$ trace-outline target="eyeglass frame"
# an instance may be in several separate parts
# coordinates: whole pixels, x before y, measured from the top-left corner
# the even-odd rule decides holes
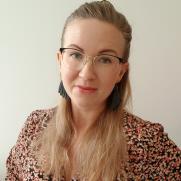
[[[94,61],[95,57],[102,55],[105,55],[114,57],[118,59],[119,61],[119,63],[123,63],[123,64],[127,62],[125,59],[114,55],[106,54],[105,53],[103,54],[97,55],[93,57],[92,57]],[[80,51],[81,53],[81,51],[75,48],[60,48],[59,50],[61,53],[62,54],[64,50],[68,49],[77,50],[75,51]],[[82,54],[86,55],[86,54],[82,52]],[[87,56],[88,56],[88,55],[87,54]]]

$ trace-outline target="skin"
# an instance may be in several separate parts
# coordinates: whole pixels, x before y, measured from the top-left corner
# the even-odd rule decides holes
[[[91,63],[86,63],[83,68],[79,71],[71,70],[64,66],[63,60],[60,52],[58,52],[57,55],[58,62],[60,66],[61,77],[66,91],[71,99],[75,129],[76,133],[73,139],[72,143],[72,147],[70,155],[70,158],[72,162],[72,171],[75,166],[74,153],[76,153],[77,147],[83,137],[84,134],[90,125],[97,119],[100,114],[105,108],[106,100],[112,91],[116,83],[118,83],[122,78],[124,74],[128,69],[129,63],[122,64],[118,64],[114,70],[111,74],[105,74],[105,72],[97,72]],[[78,49],[90,56],[94,56],[103,53],[114,55],[119,57],[123,57],[125,41],[121,32],[117,28],[112,25],[102,21],[94,19],[78,19],[71,22],[68,26],[65,33],[64,38],[64,47],[68,48],[69,47]],[[84,89],[85,87],[89,87],[93,88],[93,91]],[[74,175],[71,172],[70,175]]]
[[[96,72],[94,68],[91,63],[86,63],[84,67],[79,71],[73,71],[64,66],[62,59],[61,53],[57,52],[57,57],[60,67],[61,77],[66,91],[71,99],[72,104],[73,116],[75,122],[75,126],[77,135],[82,135],[86,130],[92,122],[94,122],[103,110],[105,106],[107,97],[109,96],[116,83],[120,81],[122,77],[128,68],[128,63],[122,64],[118,64],[112,74],[105,74],[105,72]],[[123,57],[125,42],[122,34],[117,28],[112,25],[102,21],[94,19],[77,19],[70,23],[68,26],[64,36],[64,47],[70,47],[78,49],[82,49],[82,51],[88,55],[93,56],[102,53],[106,53],[111,55],[115,55],[119,57]],[[93,88],[96,91],[89,91],[81,88],[80,86]]]

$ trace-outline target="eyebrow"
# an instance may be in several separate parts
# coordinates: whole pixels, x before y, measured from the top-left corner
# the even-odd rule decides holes
[[[113,54],[117,55],[117,52],[115,50],[109,49],[104,49],[99,52],[100,53],[109,53],[107,52],[111,53],[115,53]]]
[[[82,48],[75,44],[71,44],[67,47],[70,48],[74,48],[78,49],[83,52],[85,51],[82,49]]]
[[[98,54],[109,53],[115,53],[113,54],[117,55],[117,52],[115,50],[111,49],[104,49],[100,51],[99,50]],[[77,49],[83,52],[84,52],[83,48],[82,48],[75,44],[70,44],[68,47],[76,48]]]

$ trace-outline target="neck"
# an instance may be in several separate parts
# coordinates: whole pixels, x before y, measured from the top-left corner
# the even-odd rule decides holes
[[[76,105],[72,104],[72,110],[74,123],[76,134],[77,137],[83,135],[87,130],[98,118],[103,111],[105,107],[106,106],[94,106],[94,108],[77,107]]]

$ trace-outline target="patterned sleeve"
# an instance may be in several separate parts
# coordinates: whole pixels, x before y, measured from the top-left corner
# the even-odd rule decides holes
[[[18,177],[19,173],[18,168],[16,161],[18,160],[17,158],[16,151],[16,147],[13,147],[10,152],[10,153],[6,162],[7,172],[5,180],[10,181],[15,181],[20,180],[19,175]]]
[[[125,125],[126,129],[126,133],[128,140],[129,164],[127,168],[128,180],[130,181],[135,180],[137,181],[148,180],[181,181],[181,151],[177,145],[169,138],[167,133],[165,133],[162,125],[158,123],[154,123],[149,121],[144,120],[128,113]]]
[[[155,171],[155,172],[159,173],[159,178],[163,180],[168,180],[181,181],[181,151],[173,141],[168,137],[167,133],[165,133],[163,128],[160,124],[159,130],[157,134],[155,134],[154,139],[153,146],[151,143],[149,150],[150,159],[153,160],[153,165],[155,160],[155,163],[157,163],[157,167]],[[155,158],[151,159],[152,155]]]
[[[38,127],[39,120],[39,111],[33,111],[28,117],[26,121],[25,122],[24,126],[21,131],[18,137],[18,139],[15,146],[13,146],[7,159],[6,164],[7,172],[5,180],[9,181],[13,181],[22,180],[21,171],[21,167],[23,163],[23,159],[31,140],[33,139],[35,131]]]

